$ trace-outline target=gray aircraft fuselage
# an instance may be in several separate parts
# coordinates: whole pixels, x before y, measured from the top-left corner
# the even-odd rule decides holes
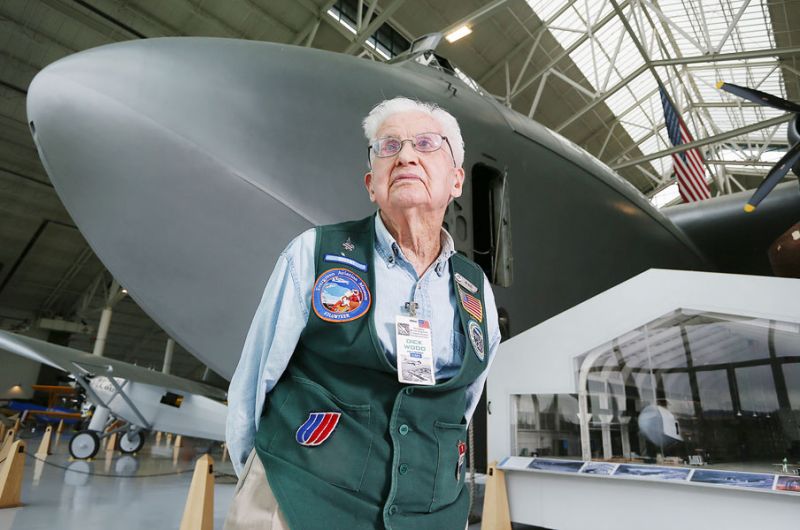
[[[202,38],[172,38],[125,42],[85,51],[57,61],[38,74],[28,90],[28,115],[40,157],[64,205],[100,259],[137,302],[164,330],[215,371],[229,379],[236,365],[243,341],[277,256],[294,236],[315,225],[360,218],[375,210],[363,187],[367,149],[360,122],[377,102],[400,95],[440,104],[459,120],[466,146],[466,192],[448,215],[457,248],[471,257],[474,243],[472,175],[478,166],[506,174],[513,255],[513,284],[494,288],[498,306],[507,310],[514,335],[651,267],[704,270],[712,268],[690,240],[628,183],[591,155],[544,127],[474,91],[449,73],[412,62],[390,65],[312,49],[250,41]]]

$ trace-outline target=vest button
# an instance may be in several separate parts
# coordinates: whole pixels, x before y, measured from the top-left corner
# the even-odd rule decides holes
[[[399,469],[398,469],[400,474],[406,474],[408,470],[408,465],[406,464],[400,464]]]
[[[404,391],[406,395],[412,395],[414,391],[414,388],[412,387],[406,387]]]
[[[398,509],[399,508],[395,505],[391,505],[388,510],[388,514],[391,515],[393,515],[397,513]]]
[[[408,425],[404,424],[402,424],[399,428],[399,433],[404,436],[408,434],[409,430],[409,429]]]

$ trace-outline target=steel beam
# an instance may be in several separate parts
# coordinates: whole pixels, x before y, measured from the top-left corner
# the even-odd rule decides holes
[[[405,0],[395,0],[385,8],[383,10],[378,17],[373,20],[367,27],[357,34],[355,40],[342,52],[346,54],[352,54],[360,49],[365,43],[368,38],[379,29],[381,25],[389,19],[399,7],[401,7]]]
[[[660,66],[683,65],[713,62],[725,62],[745,59],[769,57],[775,56],[800,55],[800,46],[792,46],[794,47],[763,49],[728,53],[723,54],[719,53],[688,57],[655,60],[650,63],[656,67]]]
[[[534,34],[529,33],[529,38],[524,39],[505,55],[504,59],[499,60],[486,72],[479,78],[478,83],[482,85],[501,68],[502,63],[508,61],[515,55],[527,47],[528,43],[532,39],[538,42],[541,37],[548,29],[548,25],[571,7],[578,0],[570,0],[560,8],[546,21],[542,21],[542,26],[538,28]],[[536,45],[534,42],[534,49]],[[524,73],[524,69],[521,71]],[[517,85],[519,80],[518,78]]]
[[[777,117],[713,136],[678,146],[644,156],[640,158],[619,163],[611,167],[616,170],[635,165],[683,151],[716,143],[761,129],[786,122],[794,118],[795,113],[788,113]]]
[[[588,30],[584,36],[580,38],[574,43],[561,53],[554,59],[549,62],[547,66],[524,82],[515,92],[510,95],[510,99],[515,98],[538,79],[546,72],[553,68],[562,60],[582,45],[587,40],[591,38],[589,35],[595,34],[603,27],[617,16],[615,12],[610,12],[590,28]],[[630,2],[630,0],[625,0],[619,4],[620,9],[624,9]]]

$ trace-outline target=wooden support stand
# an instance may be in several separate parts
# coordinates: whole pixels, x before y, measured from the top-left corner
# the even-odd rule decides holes
[[[162,434],[162,432],[161,431],[157,431],[155,439],[155,445],[157,445],[157,446],[161,444]]]
[[[228,452],[227,444],[223,443],[222,445],[223,451],[221,459],[221,462],[225,463]]]
[[[59,422],[57,429],[57,433],[62,433],[63,429],[64,421],[62,418]]]
[[[0,462],[5,458],[14,442],[16,434],[16,430],[13,428],[6,432],[5,436],[3,440],[2,445],[0,445]]]
[[[4,423],[0,422],[0,440],[4,440],[5,433],[6,431],[6,427]]]
[[[167,433],[166,440],[166,446],[171,446],[173,437],[172,433]]]
[[[181,524],[179,530],[213,530],[214,481],[213,459],[206,454],[197,461],[189,491]]]
[[[182,447],[182,437],[181,435],[177,435],[175,438],[174,447],[176,447],[178,448]]]
[[[490,463],[487,472],[487,478],[484,497],[484,503],[482,519],[481,530],[511,530],[511,524],[507,493],[505,481],[504,472],[496,468],[497,462],[495,461]]]
[[[117,433],[113,433],[108,437],[106,446],[105,451],[106,449],[106,453],[112,453],[115,451],[117,443]]]
[[[25,458],[25,442],[21,440],[13,442],[7,455],[0,465],[0,508],[8,508],[21,506],[21,495]]]
[[[48,426],[45,432],[41,441],[38,449],[35,455],[38,458],[45,459],[50,453],[51,455],[50,447],[52,431],[52,426]]]

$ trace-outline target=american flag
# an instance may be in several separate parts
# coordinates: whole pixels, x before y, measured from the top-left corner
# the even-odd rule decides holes
[[[481,304],[479,300],[473,296],[459,289],[461,297],[461,302],[466,311],[476,318],[479,322],[482,321],[482,308]]]
[[[710,198],[711,194],[705,178],[706,171],[701,153],[695,148],[672,154],[673,166],[677,179],[679,192],[684,202],[694,202]],[[665,119],[666,127],[673,146],[679,146],[694,141],[685,124],[667,97],[665,89],[659,88]]]

